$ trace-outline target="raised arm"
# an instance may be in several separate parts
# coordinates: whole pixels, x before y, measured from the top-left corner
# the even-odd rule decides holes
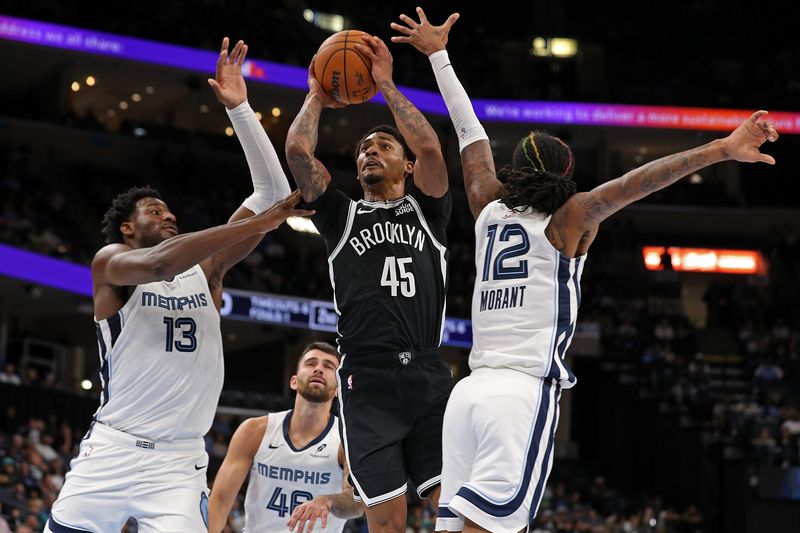
[[[208,533],[220,533],[225,527],[230,510],[251,466],[254,457],[262,440],[268,424],[268,416],[247,419],[238,427],[233,436],[223,463],[215,478],[209,499],[208,512]]]
[[[222,41],[221,49],[216,66],[215,78],[210,78],[208,82],[218,99],[224,106],[243,149],[250,169],[254,191],[231,216],[228,222],[235,222],[263,212],[280,200],[290,194],[290,187],[275,150],[266,133],[247,100],[247,90],[242,71],[248,48],[246,44],[241,40],[236,43],[232,52],[228,54],[229,40],[226,36]],[[205,262],[203,267],[212,286],[221,286],[223,277],[229,269],[251,253],[262,237],[257,235],[240,242],[214,255]]]
[[[306,216],[313,213],[295,208],[301,199],[297,191],[263,213],[246,219],[196,232],[174,236],[153,247],[134,249],[124,244],[111,244],[101,249],[95,256],[92,263],[92,275],[95,291],[104,286],[129,286],[162,280],[167,280],[201,262],[213,254],[230,247],[250,237],[261,236],[276,228],[290,216]],[[212,289],[212,297],[219,308],[219,295]]]
[[[414,182],[421,191],[431,197],[442,197],[448,190],[448,180],[447,171],[438,137],[430,124],[422,113],[400,92],[393,82],[392,73],[393,58],[384,42],[378,37],[363,37],[366,45],[356,44],[357,49],[371,60],[372,68],[372,75],[392,113],[398,128],[409,147],[416,156],[414,171]]]
[[[420,19],[418,23],[406,15],[399,15],[406,26],[392,22],[390,27],[403,35],[391,37],[393,42],[410,44],[429,58],[441,93],[447,107],[458,137],[463,174],[469,205],[475,219],[488,203],[500,197],[502,193],[502,185],[496,178],[496,173],[489,140],[474,111],[468,96],[455,74],[446,50],[446,46],[450,29],[460,16],[457,12],[453,14],[440,26],[434,26],[429,23],[423,10],[418,7],[417,12]]]
[[[672,184],[691,173],[718,162],[729,160],[775,164],[774,157],[760,153],[760,147],[767,141],[774,142],[779,136],[770,120],[762,120],[768,111],[756,111],[726,138],[715,140],[699,147],[661,158],[630,171],[621,177],[602,184],[590,191],[576,194],[554,213],[550,223],[561,237],[566,250],[573,250],[584,234],[595,231],[601,222],[624,207]]]
[[[288,523],[288,530],[300,533],[304,531],[313,531],[317,520],[320,519],[320,527],[324,530],[327,526],[327,519],[329,512],[338,518],[347,519],[360,517],[364,512],[363,504],[355,501],[353,488],[348,482],[349,470],[344,455],[343,447],[340,443],[338,454],[339,462],[343,469],[342,491],[335,494],[319,496],[299,506],[294,510]]]
[[[306,203],[316,199],[324,193],[330,181],[330,174],[321,162],[315,158],[314,154],[317,143],[320,116],[323,108],[335,108],[344,106],[325,93],[314,75],[314,60],[313,58],[308,71],[309,91],[301,108],[288,130],[286,142],[286,156],[289,167]]]

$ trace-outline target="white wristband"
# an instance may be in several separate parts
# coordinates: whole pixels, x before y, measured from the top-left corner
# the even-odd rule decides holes
[[[434,52],[429,57],[440,92],[448,109],[452,121],[459,139],[459,147],[461,152],[469,145],[480,140],[488,140],[486,133],[477,117],[467,94],[455,73],[446,50]]]
[[[265,211],[278,201],[291,193],[289,183],[281,165],[276,152],[265,131],[248,102],[246,101],[232,109],[226,111],[244,151],[253,183],[254,193],[245,200],[242,205],[257,214]]]

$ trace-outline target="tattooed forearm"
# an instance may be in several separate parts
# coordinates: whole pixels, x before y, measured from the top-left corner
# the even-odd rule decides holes
[[[360,517],[363,513],[363,508],[361,503],[355,501],[353,495],[353,490],[349,489],[337,494],[332,495],[330,496],[332,505],[330,511],[331,513],[340,518],[347,519]]]
[[[287,135],[287,151],[290,143],[296,148],[304,151],[313,154],[317,143],[319,121],[322,108],[316,100],[312,99],[306,99],[301,109],[289,128]]]
[[[488,141],[482,140],[466,146],[461,153],[461,160],[464,176],[465,188],[467,192],[469,205],[475,219],[488,203],[501,197],[503,188],[502,184],[497,180],[494,162]]]
[[[288,164],[298,186],[303,192],[303,200],[311,201],[321,195],[327,186],[328,176],[325,170],[314,157],[318,136],[318,130],[321,107],[317,101],[308,98],[288,130],[286,142],[286,154]]]
[[[438,138],[435,132],[425,117],[397,88],[391,81],[382,81],[380,85],[380,90],[392,113],[399,129],[412,151],[417,152],[421,147],[431,143],[438,145]]]
[[[697,148],[658,159],[631,171],[621,177],[603,184],[589,192],[579,195],[578,202],[584,212],[585,224],[596,225],[620,209],[676,182],[685,176],[714,163],[727,159],[724,146],[713,142]]]

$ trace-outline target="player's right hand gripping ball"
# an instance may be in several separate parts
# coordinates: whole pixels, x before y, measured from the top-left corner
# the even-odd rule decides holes
[[[324,41],[319,48],[314,63],[314,76],[321,85],[324,91],[337,101],[346,104],[355,104],[362,103],[370,99],[376,93],[377,88],[371,74],[371,61],[355,48],[356,43],[366,45],[362,40],[362,36],[369,36],[364,32],[357,30],[345,30],[334,34]]]

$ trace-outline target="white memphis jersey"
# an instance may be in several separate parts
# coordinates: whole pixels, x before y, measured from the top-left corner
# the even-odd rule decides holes
[[[200,438],[207,433],[212,423],[223,382],[223,353],[219,314],[214,306],[205,275],[201,266],[197,265],[167,281],[158,281],[137,286],[121,310],[107,319],[96,321],[103,387],[100,406],[93,419],[115,429],[154,441],[171,441],[177,439]]]
[[[252,462],[245,501],[245,533],[269,533],[288,530],[287,524],[294,509],[305,502],[322,495],[342,492],[342,468],[337,460],[340,441],[337,417],[331,415],[329,423],[323,432],[302,449],[295,449],[290,440],[288,434],[292,411],[269,414],[266,431]],[[328,514],[327,526],[323,531],[340,533],[347,521]],[[315,532],[321,525],[317,522]]]
[[[553,378],[560,381],[562,388],[570,388],[577,382],[574,373],[563,359],[573,337],[581,295],[580,280],[586,257],[568,258],[555,249],[543,233],[551,217],[527,209],[519,213],[494,200],[483,209],[476,222],[476,277],[472,305],[473,344],[469,361],[471,368],[511,368],[542,378]]]

